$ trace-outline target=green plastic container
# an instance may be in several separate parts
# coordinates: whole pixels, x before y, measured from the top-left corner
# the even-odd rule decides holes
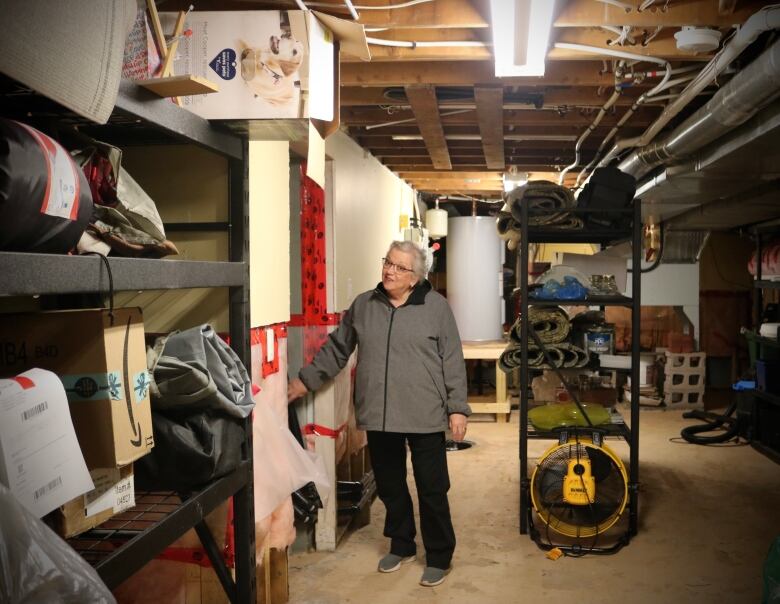
[[[780,360],[780,341],[775,340],[761,336],[752,330],[742,329],[741,332],[747,340],[751,368],[755,370],[755,363],[757,359],[768,360]]]
[[[575,403],[556,403],[529,410],[528,418],[534,428],[541,431],[549,431],[556,428],[571,427],[587,427],[588,423]],[[609,423],[610,419],[609,411],[599,404],[591,403],[581,403],[591,422],[595,426]]]
[[[762,604],[780,604],[780,537],[777,537],[770,547],[764,566],[763,577],[763,585]]]

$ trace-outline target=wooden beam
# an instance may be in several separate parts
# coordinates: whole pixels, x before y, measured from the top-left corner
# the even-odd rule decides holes
[[[628,25],[651,27],[661,26],[668,27],[681,27],[685,25],[727,27],[735,23],[742,23],[765,2],[755,1],[743,2],[741,7],[733,13],[728,15],[720,14],[718,4],[712,0],[690,0],[669,2],[665,11],[654,9],[638,12],[634,10],[627,12],[620,7],[592,0],[571,0],[562,10],[555,22],[555,27],[591,27],[603,25],[621,26]]]
[[[451,164],[446,141],[440,118],[435,87],[428,85],[406,86],[406,94],[411,104],[413,112],[431,158],[434,165],[437,169],[451,169]]]
[[[549,162],[541,164],[519,163],[517,165],[519,170],[524,172],[541,171],[551,171],[559,169],[562,165]],[[398,166],[390,162],[384,162],[384,165],[394,172],[403,171],[416,171],[414,170],[429,171],[434,167],[429,163],[416,166],[410,166],[406,165]],[[477,171],[486,169],[486,165],[482,164],[472,164],[458,165],[457,168],[460,169]]]
[[[477,111],[477,116],[487,168],[497,170],[504,170],[505,165],[503,131],[504,125],[503,99],[504,93],[503,86],[476,86],[475,91],[475,96]]]
[[[547,65],[545,76],[533,77],[496,78],[493,61],[423,61],[407,62],[399,61],[380,63],[347,63],[342,65],[341,80],[342,86],[372,86],[381,87],[423,84],[442,86],[472,86],[476,84],[496,84],[508,86],[607,86],[614,86],[614,75],[601,73],[602,65],[600,61],[593,62],[583,61],[555,61]]]
[[[505,137],[515,135],[532,137],[538,135],[542,136],[551,135],[562,135],[578,137],[582,131],[582,126],[565,124],[558,125],[546,124],[540,124],[518,127],[505,127],[504,131]],[[351,127],[350,132],[353,137],[364,139],[370,139],[376,137],[383,138],[389,136],[401,136],[406,135],[419,136],[420,132],[417,126],[412,124],[395,126],[374,130],[368,130],[358,127]],[[444,125],[445,136],[455,136],[462,135],[479,136],[477,125]],[[607,132],[612,128],[612,124],[602,121],[591,136],[597,137]],[[621,132],[631,132],[638,134],[644,129],[640,123],[621,128]],[[506,140],[505,144],[512,144],[517,141]],[[527,138],[522,142],[528,142]]]
[[[484,182],[489,181],[495,181],[502,182],[503,173],[491,171],[422,171],[420,172],[399,172],[400,178],[409,178],[417,180],[455,179],[459,178],[464,179],[479,179]]]
[[[586,126],[592,123],[596,113],[589,111],[581,112],[575,109],[569,110],[562,108],[556,110],[548,109],[534,110],[536,109],[501,110],[501,89],[494,89],[493,109],[496,113],[495,120],[501,126],[532,126],[539,125],[562,126]],[[410,110],[401,110],[390,116],[382,109],[365,109],[343,108],[341,112],[341,122],[349,126],[359,126],[374,125],[414,118]],[[442,126],[471,125],[480,127],[480,133],[484,136],[482,129],[482,118],[479,114],[479,100],[477,110],[441,116]],[[661,111],[661,107],[642,107],[631,118],[632,123],[652,122]],[[603,119],[603,124],[611,124],[621,118],[625,110],[619,109],[614,112],[609,112]],[[379,131],[392,126],[386,126],[381,128],[373,128],[369,131]],[[439,108],[443,114],[448,110]]]
[[[556,165],[564,162],[562,157],[560,160],[555,156],[549,156],[532,155],[528,156],[508,156],[512,164],[523,163]],[[402,158],[396,157],[390,158],[386,158],[387,162],[396,166],[417,166],[429,164],[434,168],[427,168],[429,171],[436,168],[428,156],[412,156]],[[467,166],[479,165],[481,170],[488,170],[487,165],[483,158],[467,157],[450,157],[453,170],[472,170],[469,168],[462,167]],[[570,154],[566,159],[572,159],[574,155]]]
[[[566,88],[523,87],[517,92],[543,95],[544,107],[549,108],[564,106],[601,106],[608,98],[611,92],[605,88],[583,86]],[[344,86],[341,89],[341,107],[372,106],[408,106],[408,101],[404,99],[392,99],[385,96],[383,88]],[[616,106],[630,106],[643,90],[636,88],[630,88],[623,93],[616,102]],[[466,101],[456,101],[440,100],[439,105],[442,112],[450,105],[465,106],[469,104],[476,106],[473,98]],[[505,102],[505,108],[522,109],[531,107],[527,104],[523,105],[516,104],[512,105]],[[470,89],[462,88],[464,94],[471,93]]]
[[[373,10],[360,12],[360,23],[367,27],[402,28],[489,28],[487,4],[486,0],[436,0],[433,2],[418,4],[406,8],[389,10]],[[377,5],[398,4],[397,0],[374,0],[371,4]]]
[[[381,153],[382,152],[400,155],[409,154],[414,155],[426,152],[423,140],[395,141],[389,136],[384,137],[358,138],[357,142],[363,147],[373,152]],[[512,141],[506,140],[505,145],[506,153],[514,152],[521,153],[530,152],[549,153],[573,143],[557,141]],[[480,140],[454,140],[450,139],[447,144],[451,155],[482,155],[482,146]],[[584,149],[597,147],[601,142],[589,137],[583,145]]]
[[[394,61],[412,62],[417,61],[477,61],[492,60],[493,55],[490,46],[475,47],[471,46],[422,47],[412,48],[402,48],[370,44],[371,63]],[[358,57],[349,57],[345,55],[344,62],[361,62]]]
[[[498,181],[474,182],[466,182],[462,180],[421,181],[417,181],[413,179],[406,179],[409,184],[418,189],[425,190],[441,188],[467,190],[481,190],[485,191],[498,190],[502,190],[503,186],[502,182]]]

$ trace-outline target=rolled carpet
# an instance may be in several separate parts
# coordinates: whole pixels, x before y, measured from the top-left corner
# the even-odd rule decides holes
[[[552,307],[530,306],[528,311],[531,328],[535,330],[541,341],[546,344],[554,344],[565,341],[571,330],[571,325],[570,320],[566,312],[561,307]],[[521,333],[522,319],[518,318],[513,325],[509,335],[514,342],[521,343]]]
[[[566,341],[571,331],[571,322],[566,312],[559,307],[530,306],[528,310],[529,324],[530,328],[534,330],[557,368],[570,368],[583,367],[589,363],[589,354],[582,348]],[[499,359],[499,365],[506,373],[521,365],[521,338],[522,318],[518,318],[510,331],[510,343]],[[528,342],[528,362],[530,367],[543,368],[550,368],[543,352],[532,340]]]
[[[510,241],[518,240],[522,222],[522,204],[528,204],[529,210],[543,210],[547,212],[543,215],[529,215],[529,227],[546,227],[560,229],[582,229],[584,225],[583,221],[565,210],[576,207],[576,202],[570,190],[553,182],[541,181],[531,181],[508,194],[506,203],[497,216],[497,230],[500,238]]]
[[[557,368],[577,368],[586,366],[589,361],[589,355],[583,348],[567,342],[563,342],[556,344],[545,344],[545,348]],[[512,342],[502,354],[499,360],[499,365],[503,371],[508,372],[520,366],[521,362],[521,348],[519,344]],[[540,368],[551,368],[544,356],[543,351],[531,343],[528,348],[528,359],[529,367]]]

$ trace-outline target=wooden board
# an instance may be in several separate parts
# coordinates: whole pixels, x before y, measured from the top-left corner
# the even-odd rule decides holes
[[[413,85],[405,87],[406,93],[432,161],[433,167],[437,169],[448,170],[452,169],[449,153],[440,117],[435,87],[428,85]]]
[[[218,92],[219,88],[218,84],[212,82],[200,76],[186,75],[161,78],[154,78],[137,82],[144,87],[162,97],[170,97],[185,96]]]
[[[487,168],[491,170],[505,170],[505,165],[504,138],[503,139],[504,120],[503,103],[504,91],[503,86],[475,86],[475,96],[478,122]]]
[[[462,345],[465,359],[476,359],[497,360],[501,355],[507,346],[507,342],[500,340],[495,341],[475,342],[463,342]]]

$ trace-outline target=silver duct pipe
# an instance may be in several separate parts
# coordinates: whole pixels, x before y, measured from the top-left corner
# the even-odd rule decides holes
[[[666,107],[661,115],[642,135],[636,138],[619,140],[599,163],[598,168],[607,165],[624,150],[648,145],[661,130],[694,98],[705,88],[714,82],[719,75],[751,44],[756,40],[761,33],[780,27],[780,3],[764,7],[752,15],[733,37],[699,73],[695,79],[686,87],[680,96]]]
[[[778,41],[726,84],[712,99],[672,132],[666,140],[637,150],[619,164],[619,169],[638,178],[644,175],[654,167],[671,160],[679,160],[718,138],[736,126],[745,122],[759,110],[780,95],[780,41]]]

